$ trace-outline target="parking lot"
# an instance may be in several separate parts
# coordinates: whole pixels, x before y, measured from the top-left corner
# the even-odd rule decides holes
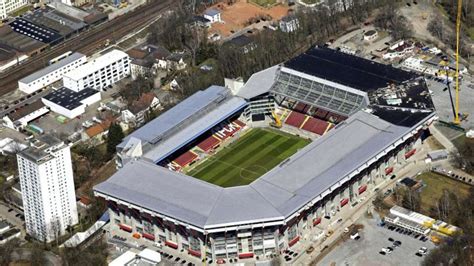
[[[25,236],[25,230],[23,225],[24,223],[24,218],[22,212],[20,212],[15,208],[11,208],[8,206],[2,204],[4,203],[0,204],[0,220],[4,219],[9,223],[17,228],[21,230],[21,238]]]
[[[428,240],[424,242],[414,238],[414,234],[409,235],[398,232],[389,230],[387,226],[383,227],[379,226],[380,218],[367,218],[363,217],[354,223],[362,224],[364,228],[359,233],[361,237],[359,240],[355,240],[349,239],[333,249],[323,259],[316,264],[321,265],[413,265],[420,265],[424,258],[415,255],[421,247],[426,247],[429,251],[434,248],[434,244]],[[382,248],[392,247],[393,251],[389,254],[381,255],[380,252]],[[393,242],[394,241],[401,241],[400,247],[393,247]],[[394,240],[389,242],[389,237]]]

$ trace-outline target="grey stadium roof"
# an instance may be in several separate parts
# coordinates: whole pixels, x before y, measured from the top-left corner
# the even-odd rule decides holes
[[[276,65],[258,72],[253,74],[247,81],[243,87],[238,91],[237,95],[244,98],[249,99],[269,92],[272,86],[275,81],[276,75],[277,75],[278,65]]]
[[[75,61],[86,55],[84,55],[80,53],[76,52],[63,59],[36,72],[23,78],[18,81],[27,84],[36,80],[46,75]]]
[[[124,148],[131,138],[139,139],[150,147],[144,151],[144,157],[157,162],[163,159],[201,134],[208,130],[239,109],[247,105],[247,103],[244,99],[230,95],[228,89],[218,86],[211,86],[205,90],[197,92],[169,110],[129,135],[117,146],[119,150]]]
[[[285,218],[290,216],[343,179],[352,172],[364,166],[367,161],[381,152],[403,136],[411,131],[412,127],[397,126],[366,112],[359,111],[322,137],[316,140],[249,185],[237,187],[223,188],[164,168],[142,159],[130,162],[108,180],[94,187],[94,191],[140,206],[186,223],[206,229],[223,225],[238,224],[257,221],[262,222]],[[425,121],[435,113],[425,117],[416,124],[418,125]],[[344,139],[352,139],[349,142],[340,141]]]

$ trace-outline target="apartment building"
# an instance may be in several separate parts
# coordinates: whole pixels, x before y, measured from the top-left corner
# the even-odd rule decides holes
[[[122,79],[130,75],[130,61],[129,57],[125,52],[118,50],[113,50],[87,63],[68,73],[63,76],[63,83],[65,87],[74,91],[79,92],[85,88],[89,88],[101,91],[108,86],[113,84]]]
[[[49,242],[64,234],[67,228],[78,223],[78,218],[74,186],[72,165],[71,161],[70,148],[60,140],[50,135],[44,135],[33,142],[32,145],[17,155],[20,181],[24,210],[27,233],[38,240]]]
[[[8,14],[13,11],[19,8],[28,4],[28,1],[26,0],[0,0],[0,19],[4,19],[7,18]]]
[[[30,94],[41,89],[58,81],[63,77],[63,75],[79,67],[87,62],[86,56],[80,53],[72,53],[72,54],[64,58],[57,62],[53,63],[46,67],[18,81],[18,86],[20,90],[28,94]]]

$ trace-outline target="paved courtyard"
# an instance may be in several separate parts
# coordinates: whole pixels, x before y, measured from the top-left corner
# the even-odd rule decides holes
[[[388,230],[387,227],[382,227],[377,225],[380,219],[375,217],[369,218],[363,217],[355,222],[364,225],[361,234],[361,239],[357,240],[350,239],[342,243],[325,256],[317,265],[361,265],[365,266],[374,265],[420,265],[423,259],[414,254],[422,247],[427,247],[429,251],[434,248],[434,244],[429,241],[423,242],[413,237]],[[382,255],[378,253],[382,249],[393,245],[388,239],[389,237],[402,242],[401,246],[395,249],[391,254]]]
[[[441,121],[451,122],[453,119],[453,113],[450,100],[449,93],[447,90],[443,91],[447,86],[440,82],[434,80],[428,79],[427,82],[428,87],[432,92],[432,99],[439,117]],[[459,103],[460,113],[469,113],[470,117],[465,121],[461,122],[461,126],[467,129],[471,129],[474,128],[474,121],[471,116],[474,115],[474,89],[467,86],[472,83],[472,78],[466,75],[466,80],[461,84],[460,89]],[[454,84],[451,84],[452,93],[454,102],[455,91],[454,93]]]

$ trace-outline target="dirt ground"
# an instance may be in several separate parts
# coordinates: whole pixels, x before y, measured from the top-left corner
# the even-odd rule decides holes
[[[245,22],[254,17],[265,14],[271,16],[273,21],[276,21],[287,15],[289,10],[288,6],[282,5],[278,5],[271,8],[263,8],[256,5],[257,4],[248,3],[244,0],[237,0],[237,2],[232,5],[229,5],[225,3],[220,3],[212,7],[216,9],[221,10],[221,15],[222,23],[213,23],[210,30],[210,33],[219,33],[222,37],[226,37],[232,34],[232,31],[237,32],[245,27]]]

